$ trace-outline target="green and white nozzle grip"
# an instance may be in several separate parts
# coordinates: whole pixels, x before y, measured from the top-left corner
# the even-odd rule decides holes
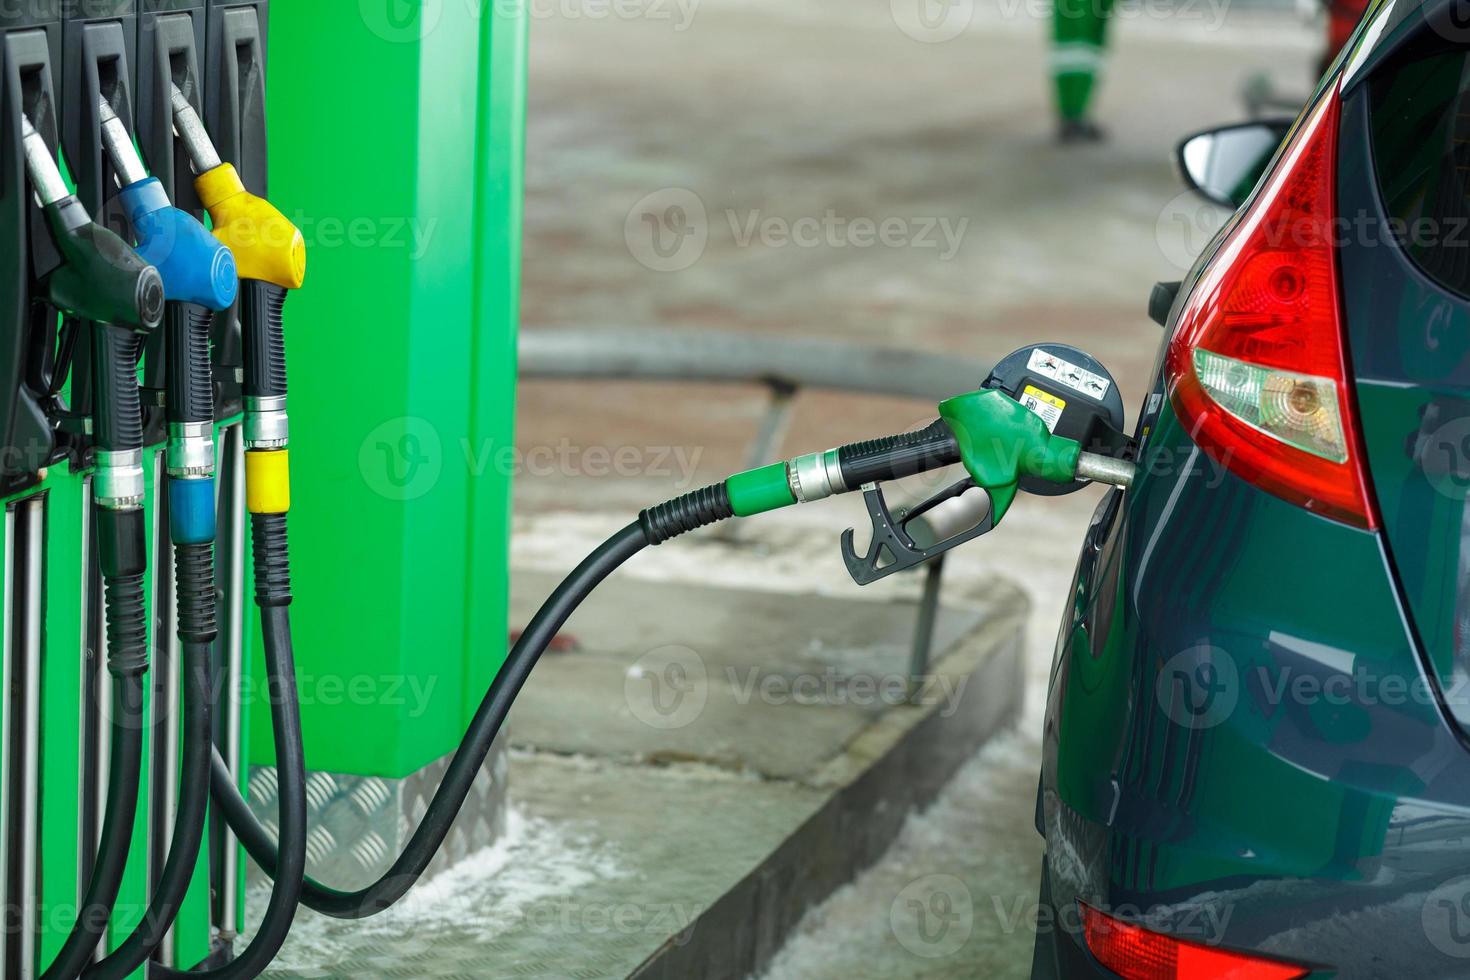
[[[1125,487],[1132,483],[1133,464],[1083,451],[1076,441],[1053,435],[1040,417],[998,389],[966,393],[939,404],[941,420],[922,430],[808,455],[734,475],[725,482],[734,516],[749,516],[858,489],[867,484],[916,474],[961,462],[974,483],[990,496],[994,523],[999,523],[1014,499],[1021,479],[1029,476],[1063,484],[1079,478]]]
[[[951,429],[959,445],[961,460],[974,483],[989,494],[993,525],[999,523],[1015,498],[1021,477],[1030,476],[1056,483],[1067,483],[1078,477],[1079,462],[1082,455],[1080,444],[1073,440],[1054,436],[1040,417],[1000,390],[989,390],[971,393],[946,400],[939,405],[940,416]]]

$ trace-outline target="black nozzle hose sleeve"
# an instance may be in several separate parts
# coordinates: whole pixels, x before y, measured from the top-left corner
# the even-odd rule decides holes
[[[612,572],[649,544],[641,523],[635,522],[622,529],[588,556],[555,590],[520,636],[481,703],[422,819],[402,853],[376,882],[355,891],[340,891],[306,879],[301,899],[315,911],[343,919],[364,918],[386,910],[407,893],[423,873],[443,843],[476,778],[510,708],[536,662],[577,606]],[[213,798],[227,822],[253,859],[269,874],[289,881],[298,867],[287,862],[271,833],[256,820],[223,760],[214,753],[210,779]],[[293,858],[301,843],[284,827],[279,837]],[[283,617],[285,607],[262,607],[262,618],[278,610]],[[272,648],[271,630],[267,630],[266,647]],[[282,788],[287,783],[283,769]]]
[[[198,423],[213,422],[214,414],[210,342],[213,314],[202,307],[170,302],[166,317],[168,359],[167,382],[167,420],[171,423]]]
[[[257,280],[248,280],[241,283],[241,322],[244,357],[244,396],[259,398],[282,397],[287,395],[287,376],[283,326],[283,310],[287,293],[284,288]]]
[[[150,658],[147,630],[147,616],[144,600],[144,577],[147,561],[145,515],[137,508],[122,511],[98,508],[96,512],[98,552],[104,587],[104,605],[108,644],[108,670],[115,677],[143,675],[148,671]]]
[[[176,544],[174,550],[177,606],[178,634],[182,641],[209,644],[217,637],[217,602],[214,573],[214,547],[211,542]]]
[[[283,513],[251,515],[252,543],[257,606],[289,606],[292,600],[287,529],[287,515]]]
[[[95,417],[94,434],[97,448],[106,451],[123,452],[141,449],[143,445],[143,424],[137,370],[142,341],[140,336],[123,328],[98,323],[94,328]]]
[[[846,445],[838,449],[838,458],[844,483],[850,491],[869,483],[897,479],[944,467],[961,461],[959,444],[948,424],[941,419],[922,429],[884,438]]]
[[[140,675],[124,675],[113,683],[111,741],[107,796],[96,861],[74,925],[54,962],[41,976],[41,980],[75,980],[91,960],[112,919],[134,834],[141,778],[144,716],[144,678]]]
[[[727,484],[722,482],[692,492],[641,512],[639,520],[649,544],[655,546],[680,535],[733,517],[734,513]]]

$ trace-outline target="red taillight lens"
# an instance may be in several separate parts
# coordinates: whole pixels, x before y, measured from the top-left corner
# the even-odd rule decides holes
[[[1127,980],[1296,980],[1309,974],[1309,969],[1273,960],[1259,958],[1175,939],[1113,918],[1080,902],[1087,945],[1092,954],[1107,968]]]
[[[1266,184],[1205,269],[1183,308],[1167,356],[1167,376],[1174,409],[1202,449],[1241,477],[1274,494],[1329,517],[1366,528],[1377,527],[1376,509],[1368,488],[1341,323],[1336,265],[1334,197],[1339,101],[1336,91],[1326,93],[1299,127]]]

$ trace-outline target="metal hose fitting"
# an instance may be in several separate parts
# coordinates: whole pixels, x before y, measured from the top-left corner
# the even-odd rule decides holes
[[[106,510],[121,511],[134,510],[141,507],[145,496],[145,483],[141,449],[115,451],[98,450],[96,454],[96,468],[93,480],[94,497],[98,506]]]
[[[838,450],[834,448],[822,453],[816,453],[796,457],[787,463],[788,481],[793,495],[798,503],[806,503],[846,492],[849,488],[843,478]]]
[[[168,426],[168,439],[166,453],[167,475],[177,478],[193,478],[214,476],[216,469],[216,459],[213,427],[211,422],[170,422]]]
[[[247,449],[280,449],[289,446],[289,418],[286,408],[286,396],[262,397],[245,396],[244,438]]]

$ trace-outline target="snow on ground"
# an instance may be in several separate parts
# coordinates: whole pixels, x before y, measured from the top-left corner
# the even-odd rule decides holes
[[[426,958],[443,959],[450,950],[472,957],[509,931],[541,926],[539,921],[556,914],[556,905],[596,882],[624,878],[633,873],[608,846],[592,843],[574,827],[528,816],[511,807],[505,834],[496,844],[469,857],[443,873],[422,882],[387,912],[364,920],[336,920],[303,908],[298,915],[289,941],[272,967],[271,976],[334,977],[351,975],[370,976]],[[247,907],[256,918],[263,913],[271,887],[264,880],[251,888]]]

